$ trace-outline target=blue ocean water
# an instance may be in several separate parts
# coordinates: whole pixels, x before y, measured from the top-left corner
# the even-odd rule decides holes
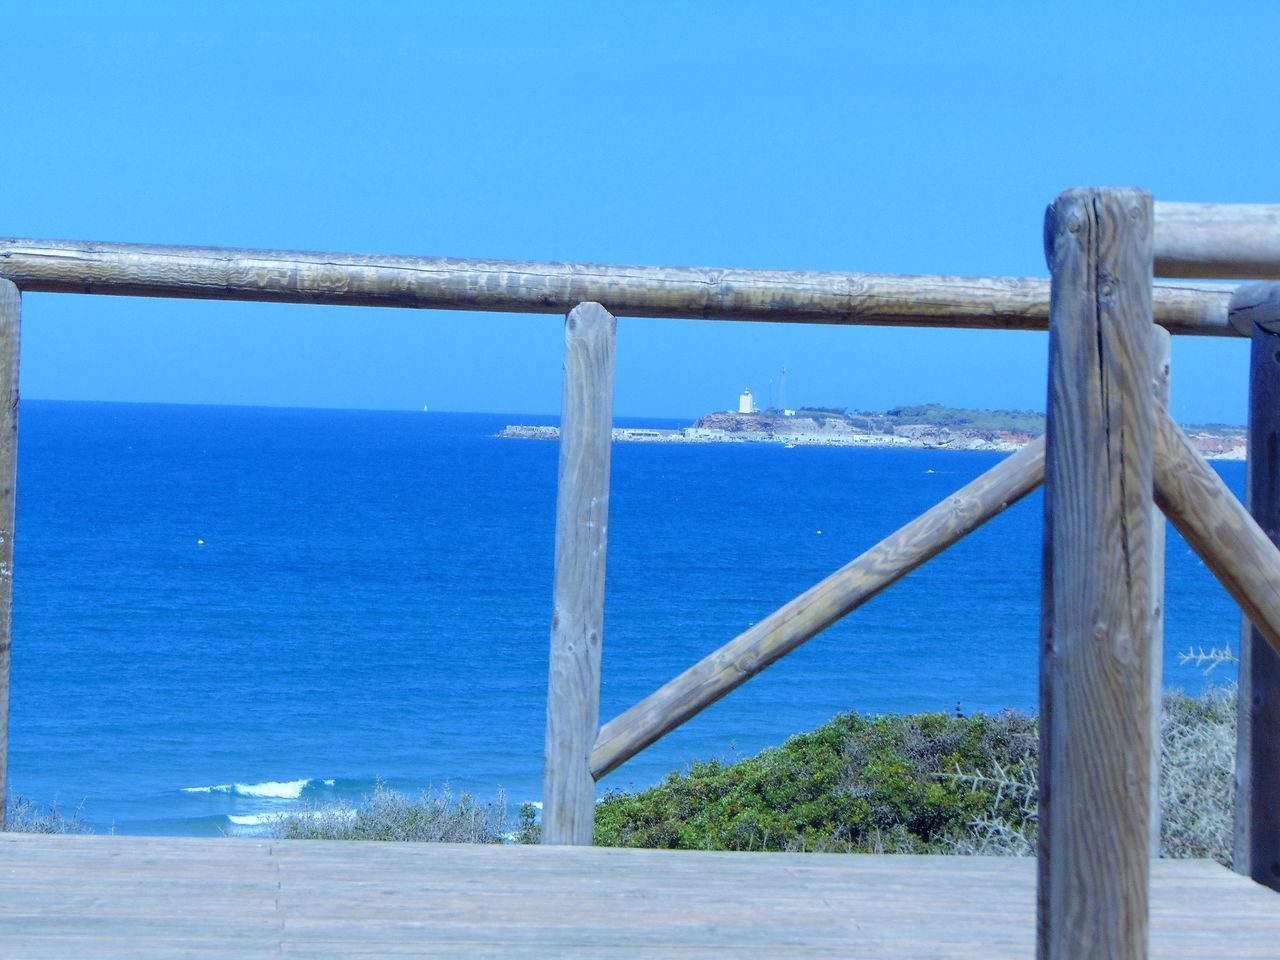
[[[305,800],[358,799],[379,778],[402,790],[445,786],[517,802],[539,798],[558,445],[493,437],[506,422],[555,422],[530,416],[336,411],[28,401],[22,409],[15,589],[10,785],[18,795],[81,809],[94,827],[134,833],[215,833]],[[602,719],[616,714],[1000,459],[995,454],[737,445],[618,444],[614,447]],[[606,778],[604,789],[645,787],[694,758],[745,756],[845,711],[986,710],[1036,707],[1041,501],[1037,493]],[[1195,690],[1205,682],[1199,671],[1176,665],[1179,649],[1237,643],[1238,613],[1201,563],[1171,530],[1168,558],[1166,684]],[[1219,469],[1239,493],[1244,466],[1230,462]]]

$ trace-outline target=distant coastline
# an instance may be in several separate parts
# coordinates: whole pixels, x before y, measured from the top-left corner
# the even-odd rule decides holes
[[[789,447],[810,446],[1013,452],[1044,433],[1044,415],[1031,411],[973,410],[928,404],[875,412],[852,412],[839,408],[814,408],[708,413],[686,428],[618,427],[611,432],[614,442],[643,443],[773,443]],[[1214,424],[1183,426],[1195,448],[1208,459],[1245,460],[1246,438],[1245,428]],[[508,439],[559,440],[559,427],[511,424],[500,430],[496,436]]]

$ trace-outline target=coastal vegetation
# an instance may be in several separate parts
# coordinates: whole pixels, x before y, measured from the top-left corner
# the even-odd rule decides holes
[[[715,760],[697,762],[646,791],[607,793],[596,806],[596,845],[705,850],[1034,855],[1039,734],[1037,717],[1011,711],[995,714],[839,715],[812,731],[793,736],[781,745],[732,763]],[[1236,702],[1232,688],[1212,688],[1199,695],[1165,694],[1161,751],[1162,856],[1207,857],[1231,865]],[[504,796],[488,803],[446,789],[410,796],[380,783],[360,804],[303,805],[264,820],[260,829],[275,838],[482,843],[533,843],[539,840],[536,809],[525,803],[513,820]],[[9,804],[8,830],[53,833],[86,831],[79,810],[69,815],[18,798]],[[1218,663],[1219,651],[1187,655]]]
[[[48,807],[43,806],[32,800],[19,796],[14,796],[9,799],[6,810],[5,829],[10,832],[49,834],[82,833],[91,832],[83,821],[82,808],[78,808],[69,815],[60,810],[56,801]]]
[[[597,807],[596,843],[606,845],[688,849],[1030,855],[1035,851],[1039,731],[1037,717],[1008,712],[965,717],[936,714],[874,717],[846,714],[754,757],[734,763],[700,762],[645,792],[608,794]],[[1236,697],[1232,690],[1212,689],[1198,696],[1169,693],[1164,702],[1161,762],[1162,856],[1209,857],[1230,865]]]
[[[898,406],[885,411],[851,411],[843,407],[804,406],[791,411],[791,416],[798,420],[811,419],[823,424],[842,422],[852,428],[872,433],[893,433],[896,428],[904,426],[928,426],[960,431],[1001,431],[1036,436],[1045,431],[1045,414],[1030,410],[999,410],[956,408],[935,403]],[[758,417],[782,417],[785,412],[779,409],[762,410]]]
[[[1045,429],[1045,414],[1030,410],[999,410],[954,408],[934,403],[919,405],[895,407],[885,412],[884,418],[904,423],[936,425],[955,429],[1005,431],[1035,435],[1043,433]]]
[[[705,850],[1034,855],[1037,823],[1038,723],[1036,716],[1006,712],[965,716],[925,714],[870,717],[849,713],[743,761],[701,761],[644,792],[606,794],[596,806],[596,845]],[[1230,866],[1236,707],[1233,689],[1212,688],[1196,697],[1172,692],[1164,700],[1161,753],[1162,856],[1209,858]],[[481,805],[465,794],[425,793],[415,801],[380,784],[363,805],[304,809],[281,815],[266,826],[273,837],[537,843],[537,813],[530,804],[522,806],[517,823],[510,823],[505,802]]]
[[[322,806],[301,806],[267,820],[265,825],[270,836],[286,839],[331,839],[494,844],[512,839],[506,799],[502,794],[492,803],[480,803],[465,792],[456,796],[448,789],[423,791],[415,798],[390,788],[380,780],[359,806],[344,803]]]

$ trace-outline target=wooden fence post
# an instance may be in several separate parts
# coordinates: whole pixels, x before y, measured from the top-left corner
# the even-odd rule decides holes
[[[9,692],[11,646],[12,576],[17,454],[18,380],[20,332],[20,292],[13,283],[0,278],[0,830],[4,829],[8,802],[7,781]]]
[[[1242,624],[1238,692],[1234,869],[1262,884],[1280,891],[1280,701],[1280,657],[1246,617]],[[1246,507],[1272,542],[1280,546],[1280,283],[1259,283],[1242,286],[1233,296],[1229,313],[1234,326],[1251,336]]]
[[[550,661],[549,672],[541,838],[543,843],[590,845],[593,837],[595,788],[587,761],[598,732],[601,649],[603,630],[616,319],[598,303],[582,303],[569,312],[566,320]]]
[[[1161,798],[1161,739],[1163,694],[1163,654],[1165,609],[1166,518],[1158,505],[1151,502],[1152,566],[1151,606],[1152,611],[1150,651],[1151,704],[1150,811],[1150,852],[1152,858],[1160,858],[1162,821]],[[1156,404],[1167,411],[1170,399],[1172,336],[1165,328],[1152,325],[1153,390]]]
[[[1147,955],[1150,832],[1152,549],[1153,430],[1152,351],[1152,199],[1146,192],[1126,189],[1080,190],[1060,194],[1046,217],[1046,251],[1052,276],[1051,292],[1041,672],[1041,747],[1037,939],[1040,960],[1139,960]]]

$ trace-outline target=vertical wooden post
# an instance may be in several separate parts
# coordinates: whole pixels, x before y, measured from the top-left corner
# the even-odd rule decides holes
[[[1166,519],[1161,508],[1151,502],[1152,566],[1151,606],[1152,610],[1150,653],[1151,701],[1150,826],[1150,854],[1152,858],[1160,858],[1162,821],[1161,802],[1161,742],[1163,683],[1163,655],[1165,608]],[[1152,325],[1153,390],[1156,404],[1167,411],[1170,399],[1172,335],[1161,326]]]
[[[1234,870],[1280,891],[1280,701],[1280,657],[1245,617],[1243,624],[1239,665]],[[1273,543],[1280,545],[1280,283],[1247,284],[1235,292],[1228,312],[1233,324],[1248,330],[1251,338],[1246,506]]]
[[[11,647],[12,576],[17,454],[18,386],[20,331],[20,292],[13,283],[0,278],[0,830],[4,829],[8,802],[7,779],[9,690]]]
[[[598,303],[582,303],[569,312],[566,321],[554,577],[541,836],[543,843],[590,845],[593,837],[595,788],[588,761],[598,731],[601,649],[603,630],[616,319]]]
[[[1038,956],[1043,960],[1138,960],[1147,956],[1150,826],[1152,551],[1153,428],[1152,355],[1152,199],[1143,190],[1107,189],[1065,191],[1048,210],[1045,233],[1051,285],[1041,684],[1041,773],[1038,912]]]

